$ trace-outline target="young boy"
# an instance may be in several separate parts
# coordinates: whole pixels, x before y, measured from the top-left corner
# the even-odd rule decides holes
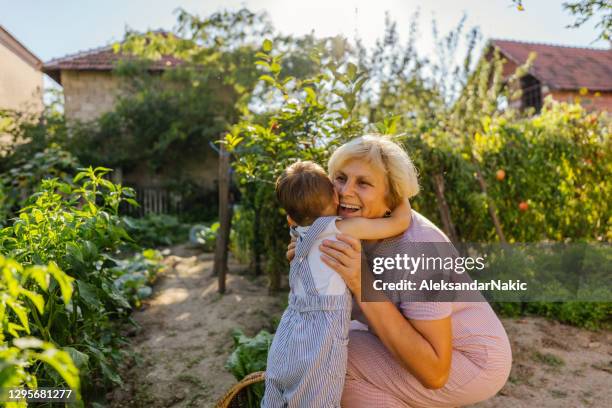
[[[344,233],[360,239],[381,239],[398,235],[407,229],[410,223],[410,207],[407,201],[396,208],[388,218],[370,219],[359,217],[340,219],[337,215],[339,199],[331,181],[321,166],[309,161],[294,163],[286,169],[276,182],[276,193],[281,205],[288,214],[287,218],[297,236],[295,256],[291,263],[289,278],[290,289],[289,304],[282,317],[268,354],[264,397],[261,405],[266,408],[289,407],[314,408],[339,407],[345,378],[347,359],[348,332],[352,304],[351,295],[341,277],[322,261],[319,246],[324,239],[335,239],[335,234]]]

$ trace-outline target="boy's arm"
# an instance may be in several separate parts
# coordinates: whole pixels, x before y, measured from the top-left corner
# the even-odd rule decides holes
[[[371,219],[360,217],[348,218],[336,221],[336,226],[341,232],[352,236],[359,239],[367,240],[388,238],[399,234],[405,231],[409,226],[411,222],[411,208],[408,200],[406,199],[393,210],[390,217],[384,218],[377,218]]]

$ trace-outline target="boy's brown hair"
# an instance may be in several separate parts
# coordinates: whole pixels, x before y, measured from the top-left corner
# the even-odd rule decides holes
[[[310,225],[316,218],[320,217],[334,199],[334,186],[321,166],[311,161],[299,161],[286,168],[282,174],[277,179],[275,188],[277,197],[281,205],[287,213],[298,225],[303,226]]]

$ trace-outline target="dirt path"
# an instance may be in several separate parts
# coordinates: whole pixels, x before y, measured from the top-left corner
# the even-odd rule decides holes
[[[272,329],[271,317],[282,313],[282,302],[278,299],[267,296],[264,278],[253,280],[241,274],[246,268],[230,260],[226,295],[221,296],[216,292],[217,284],[216,278],[212,276],[213,256],[184,246],[176,246],[164,261],[168,267],[155,284],[153,297],[146,301],[144,308],[133,315],[142,327],[132,341],[132,348],[140,354],[140,360],[123,374],[127,384],[121,389],[117,389],[110,395],[111,407],[210,407],[235,381],[234,377],[223,367],[233,347],[232,330],[239,327],[250,337],[263,328]]]
[[[565,325],[542,318],[531,317],[524,319],[503,319],[502,321],[510,338],[513,352],[513,366],[509,380],[495,398],[473,406],[474,408],[503,407],[514,408],[599,407],[612,406],[612,332],[593,332]]]
[[[213,255],[200,253],[185,246],[176,246],[164,262],[169,266],[156,283],[153,297],[133,317],[143,326],[133,339],[132,347],[141,357],[123,374],[127,384],[109,395],[111,407],[210,407],[236,381],[224,366],[232,348],[231,332],[235,328],[241,328],[250,336],[263,328],[271,328],[271,317],[281,313],[282,301],[267,296],[264,278],[253,280],[242,274],[246,268],[231,262],[227,283],[228,292],[224,297],[216,294],[216,280],[211,276]],[[509,382],[494,399],[473,406],[473,408],[504,407],[604,407],[612,400],[612,332],[595,333],[551,322],[541,318],[502,320],[512,341],[514,364]]]

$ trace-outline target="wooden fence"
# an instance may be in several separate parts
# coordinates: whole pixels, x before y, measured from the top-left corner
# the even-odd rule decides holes
[[[181,194],[162,187],[152,186],[132,186],[136,193],[136,201],[140,204],[139,208],[123,202],[120,207],[120,213],[135,217],[140,217],[150,213],[159,214],[180,214],[183,209],[183,198]]]

